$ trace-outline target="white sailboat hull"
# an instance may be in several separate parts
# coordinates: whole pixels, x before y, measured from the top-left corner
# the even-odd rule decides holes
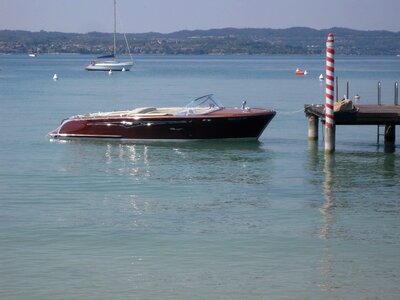
[[[91,64],[87,65],[85,69],[89,71],[110,71],[108,70],[115,71],[122,71],[123,69],[128,72],[133,65],[133,61],[99,61],[97,62],[92,62]]]

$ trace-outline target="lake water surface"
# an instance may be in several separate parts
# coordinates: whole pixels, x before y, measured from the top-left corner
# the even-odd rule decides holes
[[[84,72],[84,65],[92,59],[88,56],[58,55],[37,57],[1,55],[0,63],[0,299],[400,299],[400,180],[399,129],[395,152],[386,152],[382,142],[377,145],[376,126],[338,126],[335,155],[324,155],[322,140],[310,144],[307,139],[307,121],[302,110],[305,103],[324,103],[325,88],[317,77],[324,72],[325,61],[323,56],[138,56],[131,72],[98,73]],[[244,99],[250,107],[272,107],[278,112],[258,142],[224,142],[220,141],[186,142],[51,141],[47,134],[68,116],[84,113],[125,109],[142,106],[180,106],[192,99],[212,92],[226,106],[239,106]],[[343,57],[337,56],[336,73],[339,78],[339,96],[345,94],[345,82],[350,81],[350,98],[359,93],[362,103],[377,103],[377,81],[382,83],[382,103],[393,104],[393,83],[400,80],[400,57]],[[308,76],[294,76],[297,67],[309,70]],[[55,72],[60,78],[56,83],[52,79]]]

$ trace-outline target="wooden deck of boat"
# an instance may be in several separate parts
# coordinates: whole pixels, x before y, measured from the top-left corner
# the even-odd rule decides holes
[[[400,105],[356,105],[354,110],[350,111],[340,112],[334,112],[334,121],[336,125],[400,125]],[[308,116],[314,115],[315,117],[320,118],[323,122],[325,119],[325,113],[324,108],[326,107],[322,104],[306,104],[304,107],[305,114]]]

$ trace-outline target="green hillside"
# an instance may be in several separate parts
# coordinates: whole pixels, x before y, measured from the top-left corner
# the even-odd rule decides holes
[[[337,54],[356,55],[395,55],[400,54],[400,32],[380,31],[362,31],[343,28],[335,28],[320,30],[302,27],[295,27],[286,29],[265,29],[247,28],[243,29],[231,28],[203,30],[187,30],[164,34],[152,33],[126,34],[130,47],[131,54],[212,54],[216,55],[231,54],[319,54],[324,53],[326,38],[329,31],[335,35],[335,46]],[[67,53],[100,54],[111,52],[112,46],[112,33],[106,33],[92,32],[83,34],[39,31],[39,32],[0,30],[0,53],[28,53],[32,52],[47,53]],[[127,53],[123,35],[118,33],[118,53]]]

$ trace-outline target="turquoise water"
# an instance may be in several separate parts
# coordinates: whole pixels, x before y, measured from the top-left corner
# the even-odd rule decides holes
[[[376,142],[376,126],[338,126],[335,155],[324,156],[322,137],[316,144],[307,141],[307,121],[302,110],[305,103],[323,103],[325,90],[317,78],[324,69],[324,57],[284,56],[263,57],[241,56],[218,57],[186,56],[139,56],[131,72],[109,74],[85,72],[82,68],[92,57],[67,55],[41,56],[0,56],[0,299],[398,299],[400,294],[400,178],[399,131],[394,153],[386,152],[383,145]],[[238,106],[245,99],[250,107],[273,107],[278,113],[258,142],[244,143],[221,142],[139,143],[96,141],[59,142],[50,140],[46,134],[68,116],[82,113],[125,109],[141,106],[182,106],[191,99],[211,92],[227,106]],[[376,103],[376,83],[381,80],[383,103],[393,103],[393,83],[400,80],[400,59],[396,57],[338,57],[336,67],[340,85],[339,96],[345,94],[345,81],[350,82],[350,98],[359,93],[362,103]],[[308,69],[309,75],[296,78],[293,71],[298,67]],[[55,72],[60,78],[56,83],[52,79]]]

